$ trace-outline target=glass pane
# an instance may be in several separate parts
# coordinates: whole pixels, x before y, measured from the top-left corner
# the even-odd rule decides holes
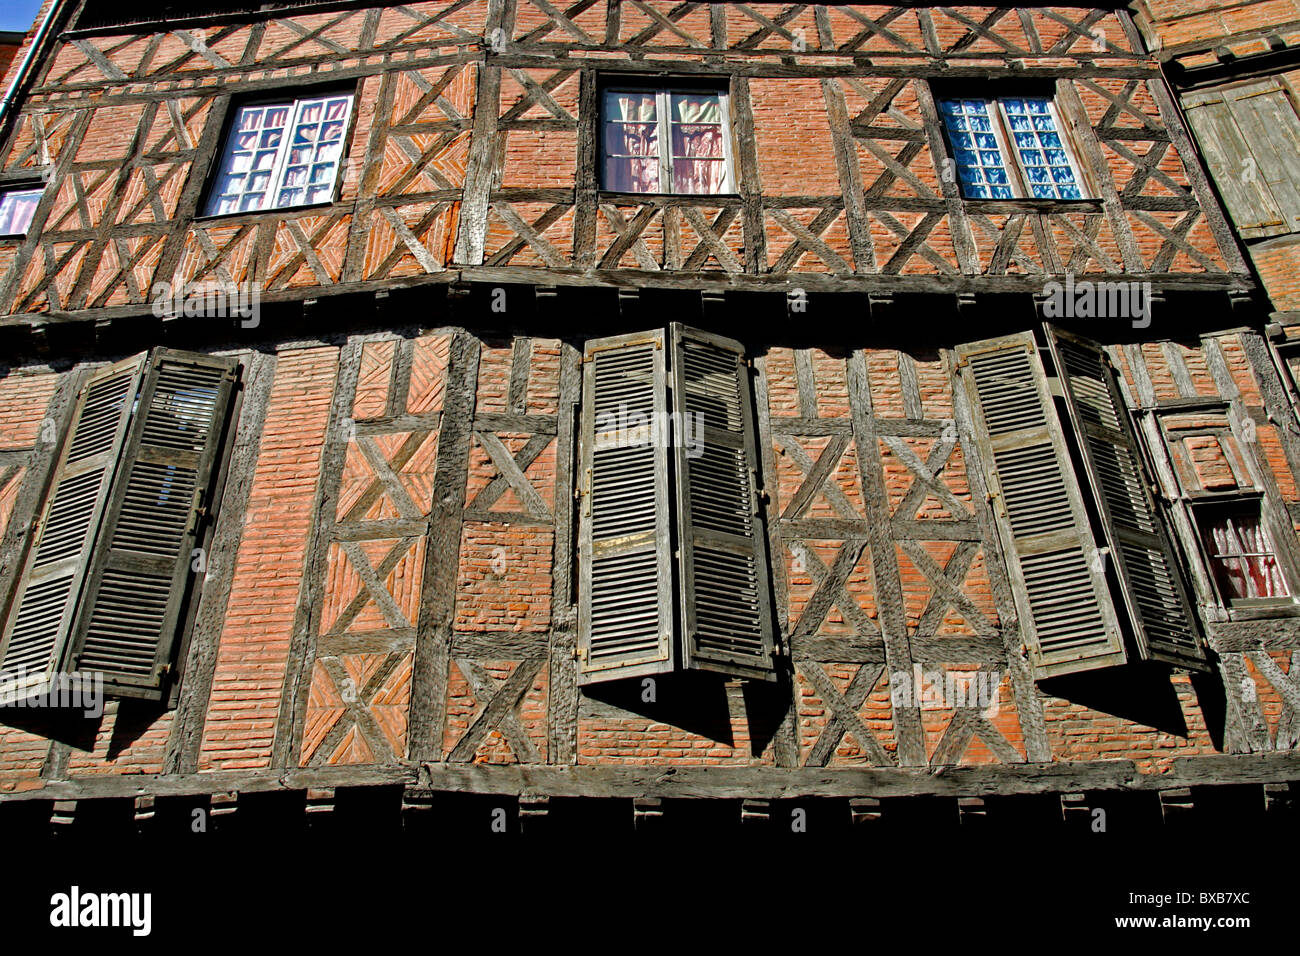
[[[656,94],[652,92],[634,92],[606,91],[605,96],[605,116],[607,120],[642,122],[657,122]]]
[[[607,156],[635,156],[658,157],[658,126],[653,124],[637,124],[617,122],[606,123],[604,134],[604,148]]]
[[[699,123],[722,124],[721,102],[719,94],[688,93],[689,94],[672,94],[671,99],[671,113],[673,123]]]
[[[220,185],[209,200],[206,214],[214,214],[258,210],[264,207],[267,190],[270,184],[270,172],[274,167],[284,127],[289,115],[288,105],[242,107],[236,115],[231,136],[228,140],[217,180]]]
[[[1002,98],[1001,103],[1014,138],[1018,157],[1033,197],[1051,199],[1076,199],[1083,198],[1079,183],[1051,114],[1049,100],[1042,97]]]
[[[305,101],[299,106],[291,137],[285,169],[275,201],[277,207],[328,202],[332,197],[340,162],[350,97],[341,96]]]
[[[613,191],[641,193],[659,193],[659,159],[618,158],[612,157],[606,159],[604,188]]]
[[[0,235],[24,235],[29,229],[33,215],[43,193],[43,188],[16,190],[0,194]]]
[[[1202,535],[1218,585],[1225,598],[1238,599],[1284,597],[1290,594],[1275,555],[1257,514],[1236,514],[1208,518],[1202,525]]]
[[[989,101],[970,99],[949,99],[940,101],[940,111],[946,130],[954,148],[953,157],[962,194],[967,199],[1001,199],[1012,198],[1009,175],[1006,169],[1006,159],[993,129]]]
[[[724,160],[698,159],[676,159],[673,164],[673,192],[678,193],[688,193],[709,194],[721,192],[725,183],[726,166]]]

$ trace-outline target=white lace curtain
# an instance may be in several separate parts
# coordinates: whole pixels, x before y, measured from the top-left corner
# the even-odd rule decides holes
[[[1226,588],[1230,598],[1264,598],[1284,596],[1289,593],[1277,561],[1258,518],[1238,515],[1212,519],[1208,524],[1207,531],[1214,556],[1214,563],[1221,585]]]

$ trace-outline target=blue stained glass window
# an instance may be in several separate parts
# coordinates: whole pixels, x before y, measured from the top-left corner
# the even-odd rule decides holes
[[[953,147],[963,197],[975,199],[1013,198],[1008,162],[1018,161],[1031,197],[1068,200],[1085,198],[1081,184],[1061,137],[1047,97],[1007,97],[999,100],[949,99],[941,101],[941,115]],[[994,132],[995,111],[999,102],[1005,112],[1014,160],[1005,155]]]
[[[993,129],[989,102],[982,100],[950,99],[941,101],[940,106],[944,124],[954,148],[954,157],[962,194],[965,198],[980,199],[1010,199],[1013,195],[1006,169],[1006,161]]]

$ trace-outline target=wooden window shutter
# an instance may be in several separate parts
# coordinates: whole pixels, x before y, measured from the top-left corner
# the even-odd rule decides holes
[[[584,399],[581,422],[579,553],[580,588],[578,649],[581,683],[669,671],[673,666],[672,551],[669,506],[667,442],[660,432],[667,421],[666,354],[663,331],[591,340],[584,353]]]
[[[1243,238],[1249,239],[1300,231],[1300,117],[1282,85],[1274,77],[1259,82],[1184,95],[1183,106],[1222,196]]]
[[[236,378],[236,359],[158,349],[152,354],[94,551],[73,633],[71,663],[77,670],[103,673],[106,691],[117,695],[157,699],[163,690],[184,609],[194,548],[202,518],[211,504],[208,498]]]
[[[1087,474],[1102,519],[1103,529],[1117,572],[1141,656],[1187,666],[1203,667],[1206,659],[1193,610],[1178,569],[1171,543],[1143,469],[1141,450],[1108,359],[1099,344],[1048,326],[1047,335]]]
[[[108,501],[113,477],[126,436],[144,365],[144,354],[95,371],[81,390],[15,594],[0,645],[0,702],[8,703],[39,692],[64,666],[72,616],[88,570],[88,558]]]
[[[974,409],[978,441],[989,470],[989,485],[1015,591],[1016,604],[1035,677],[1042,678],[1125,663],[1126,659],[1122,634],[1097,553],[1079,485],[1076,481],[1032,333],[1025,333],[963,345],[957,349],[959,367]]]
[[[758,494],[758,472],[753,403],[742,344],[675,324],[671,325],[675,483],[677,513],[683,658],[686,666],[774,680],[774,642],[767,553]]]

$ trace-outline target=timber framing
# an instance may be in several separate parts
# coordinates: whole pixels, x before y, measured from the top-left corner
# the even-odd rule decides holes
[[[0,804],[58,800],[107,799],[151,795],[159,797],[396,785],[427,792],[614,798],[654,797],[786,799],[804,797],[864,797],[975,796],[1049,793],[1134,791],[1151,792],[1193,786],[1288,783],[1300,780],[1300,758],[1293,754],[1244,754],[1177,758],[1169,774],[1143,774],[1131,760],[1109,760],[989,767],[952,767],[937,775],[925,769],[850,769],[816,768],[790,769],[703,767],[524,767],[431,763],[379,768],[308,768],[278,772],[217,771],[197,774],[95,778],[84,777],[47,783],[40,789],[0,794]]]

